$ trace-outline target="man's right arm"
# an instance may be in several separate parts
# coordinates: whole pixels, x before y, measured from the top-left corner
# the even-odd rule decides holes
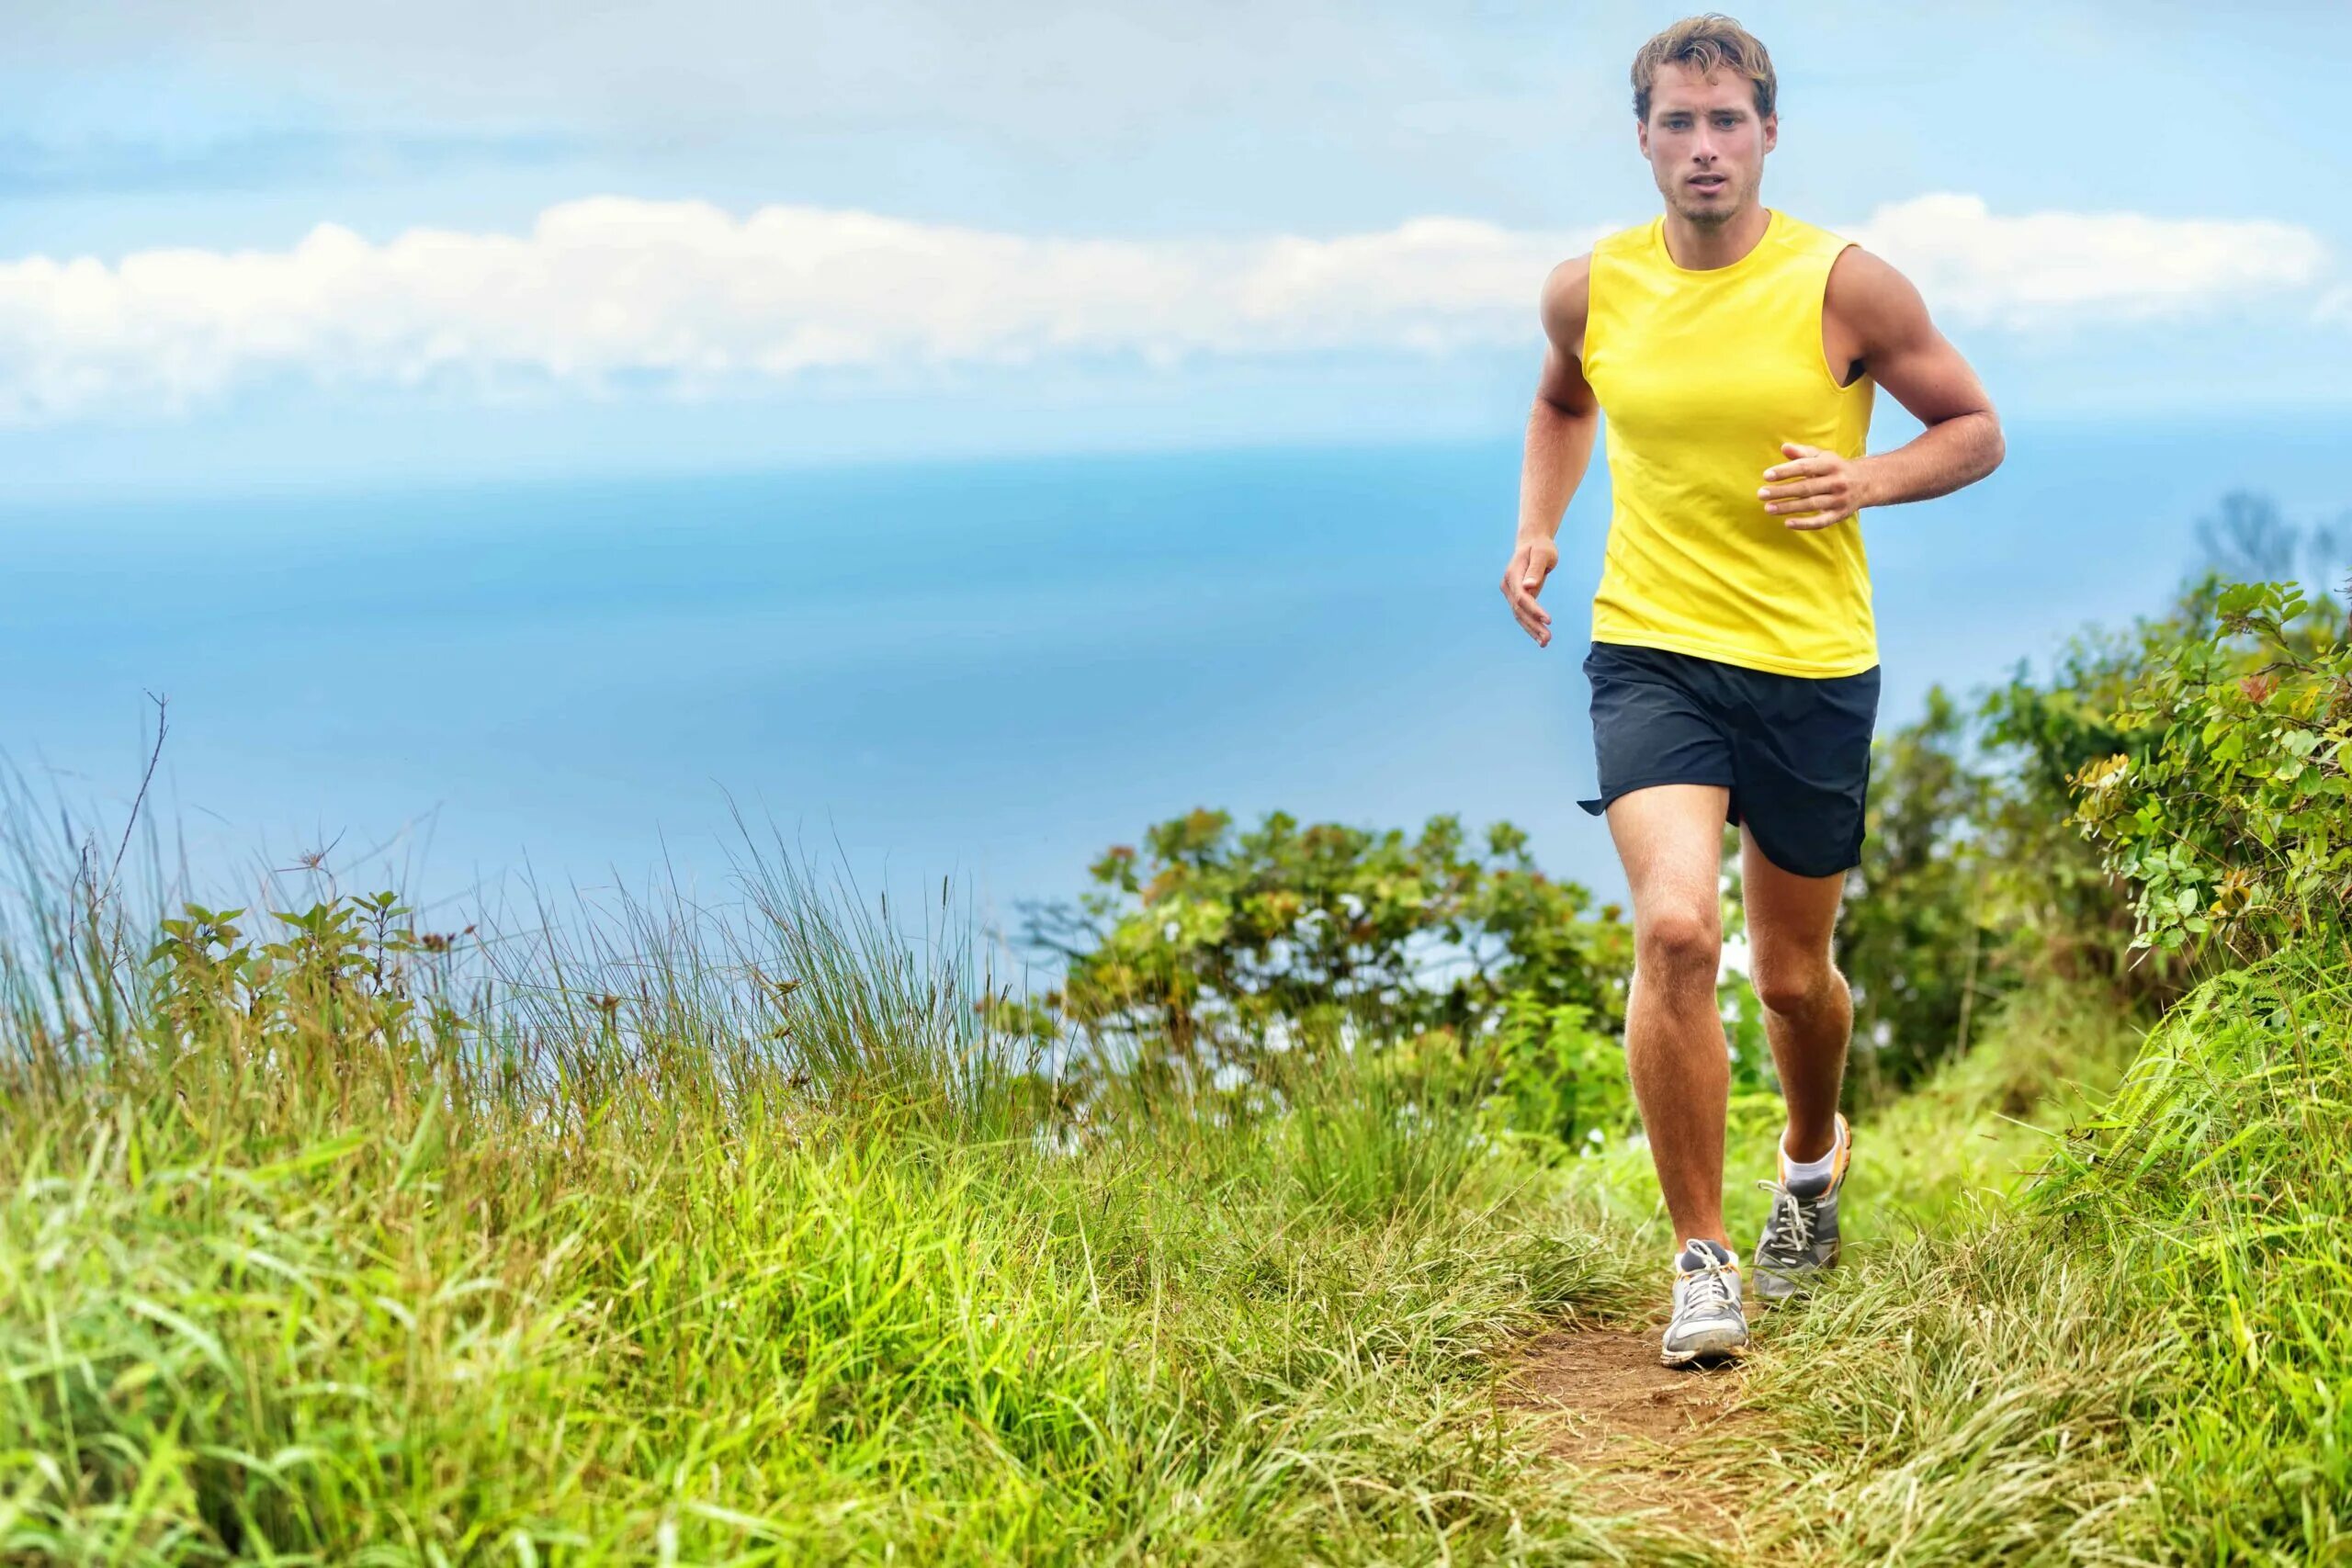
[[[1518,623],[1543,647],[1551,640],[1551,616],[1537,602],[1542,586],[1559,558],[1555,538],[1566,510],[1589,465],[1600,417],[1598,403],[1582,372],[1581,358],[1588,310],[1590,257],[1587,254],[1558,265],[1546,278],[1540,307],[1547,347],[1524,443],[1517,540],[1501,588]]]

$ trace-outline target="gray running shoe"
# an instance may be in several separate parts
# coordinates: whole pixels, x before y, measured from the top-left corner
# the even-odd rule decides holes
[[[1759,1181],[1758,1185],[1772,1195],[1772,1205],[1756,1249],[1756,1293],[1761,1301],[1782,1302],[1801,1292],[1822,1272],[1836,1265],[1839,1250],[1838,1198],[1850,1155],[1850,1131],[1842,1114],[1837,1117],[1833,1169],[1827,1177],[1805,1182],[1787,1181],[1784,1160],[1780,1181]]]
[[[1727,1248],[1709,1239],[1690,1238],[1677,1258],[1671,1319],[1663,1336],[1661,1359],[1665,1365],[1677,1367],[1741,1356],[1747,1347],[1748,1332],[1741,1303],[1738,1260]]]

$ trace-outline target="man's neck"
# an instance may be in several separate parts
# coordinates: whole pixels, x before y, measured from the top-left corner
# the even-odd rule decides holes
[[[1732,265],[1748,254],[1761,240],[1770,220],[1767,209],[1758,201],[1720,225],[1696,225],[1671,209],[1665,215],[1664,236],[1669,257],[1677,265],[1689,270],[1710,270]]]

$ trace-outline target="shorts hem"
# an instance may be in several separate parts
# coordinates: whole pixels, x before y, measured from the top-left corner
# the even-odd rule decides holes
[[[1844,874],[1860,864],[1860,844],[1843,852],[1843,858],[1826,869],[1815,870],[1789,863],[1803,857],[1792,856],[1783,859],[1763,837],[1756,835],[1752,822],[1748,828],[1749,835],[1755,838],[1758,850],[1775,867],[1791,875],[1815,878]]]
[[[1614,800],[1637,790],[1670,784],[1686,784],[1718,786],[1735,792],[1735,800],[1731,804],[1734,814],[1727,816],[1727,820],[1736,821],[1736,781],[1727,777],[1694,777],[1686,772],[1654,777],[1645,777],[1603,788],[1600,795],[1592,799],[1578,799],[1577,805],[1591,815],[1601,816]]]

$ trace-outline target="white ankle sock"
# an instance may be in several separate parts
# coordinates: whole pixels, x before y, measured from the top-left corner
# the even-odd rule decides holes
[[[1786,1147],[1784,1129],[1780,1145],[1784,1183],[1815,1182],[1825,1181],[1833,1175],[1838,1151],[1838,1145],[1834,1136],[1831,1149],[1817,1160],[1803,1162],[1797,1161],[1790,1156]]]

